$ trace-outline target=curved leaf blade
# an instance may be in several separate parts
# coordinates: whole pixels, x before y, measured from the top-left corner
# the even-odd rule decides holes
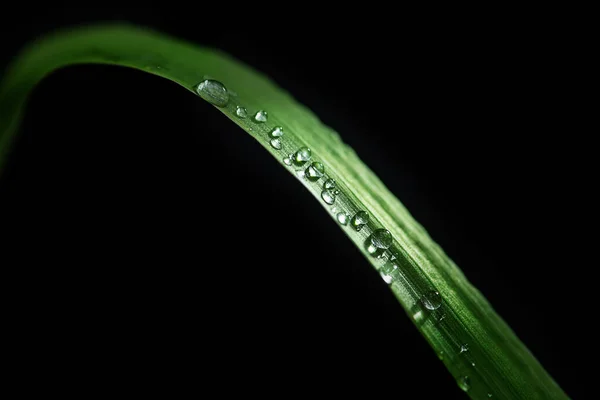
[[[37,83],[52,71],[66,65],[86,63],[112,64],[134,68],[167,78],[194,93],[198,83],[208,78],[222,82],[229,90],[229,103],[219,110],[250,134],[317,198],[334,220],[339,221],[340,213],[350,219],[362,210],[368,212],[370,218],[360,230],[352,220],[340,226],[374,267],[390,284],[392,290],[410,317],[456,379],[460,387],[473,398],[486,398],[559,399],[566,398],[565,394],[484,298],[468,281],[459,269],[431,239],[398,200],[333,130],[324,125],[307,109],[262,75],[224,54],[214,50],[201,48],[139,28],[124,26],[99,26],[52,34],[25,49],[4,76],[0,90],[0,174],[3,160],[18,129],[18,125],[28,94]],[[389,231],[393,239],[391,246],[373,246],[373,233],[381,229]],[[301,165],[289,160],[301,146],[312,149],[311,162]],[[323,163],[325,174],[314,181],[307,178],[308,168],[312,161]],[[276,127],[282,127],[284,134],[274,147],[270,133]],[[260,110],[268,111],[268,121],[259,124],[251,117]],[[238,106],[249,111],[244,119],[237,114]],[[324,185],[329,178],[336,182],[335,188],[327,189]]]

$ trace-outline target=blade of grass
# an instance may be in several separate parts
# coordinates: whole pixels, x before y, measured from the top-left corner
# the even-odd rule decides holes
[[[139,28],[112,25],[77,29],[50,35],[24,49],[3,77],[0,89],[0,171],[19,123],[28,94],[37,83],[52,71],[67,65],[87,63],[113,64],[139,69],[168,79],[195,93],[198,84],[206,79],[221,81],[228,89],[228,101],[217,108],[252,136],[313,194],[386,281],[410,317],[463,389],[473,398],[528,399],[565,399],[566,395],[483,297],[394,196],[334,131],[324,125],[307,109],[259,73],[218,51],[198,47]],[[297,152],[302,146],[312,149],[311,160],[305,163]],[[257,122],[254,116],[261,110],[268,112],[266,121]],[[278,137],[270,133],[277,126],[285,133]],[[325,171],[321,177],[319,164],[310,169],[312,162],[321,163]],[[225,98],[223,90],[216,98]],[[216,103],[214,90],[211,103]],[[239,110],[247,110],[246,117]]]

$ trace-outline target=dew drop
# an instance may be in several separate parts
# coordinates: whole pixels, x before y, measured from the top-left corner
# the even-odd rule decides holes
[[[346,213],[342,212],[341,212],[336,215],[338,221],[341,225],[346,226],[348,222],[348,216]]]
[[[420,310],[418,310],[413,316],[414,320],[419,323],[423,321],[424,315],[424,313]]]
[[[469,347],[467,343],[463,344],[462,344],[460,348],[460,352],[459,352],[460,354],[465,353],[469,351]]]
[[[427,309],[432,311],[437,309],[441,306],[442,302],[442,298],[439,292],[435,291],[436,290],[431,290],[422,296],[421,301],[424,307]]]
[[[276,138],[270,140],[270,143],[272,147],[278,150],[282,147],[280,139]]]
[[[328,204],[330,205],[334,204],[336,198],[334,193],[332,191],[328,190],[323,190],[321,194],[322,199]]]
[[[314,182],[317,181],[323,176],[325,169],[322,163],[318,162],[313,162],[306,170],[306,178],[310,181]]]
[[[400,270],[396,262],[390,261],[385,263],[385,264],[380,270],[380,274],[383,280],[388,284],[392,284],[394,280],[398,280],[400,277]]]
[[[360,231],[363,227],[368,222],[369,218],[369,214],[365,211],[358,211],[354,216],[351,221],[351,223],[353,227],[356,231]]]
[[[247,117],[247,109],[243,107],[239,106],[236,107],[236,112],[235,112],[238,117],[243,119]]]
[[[468,376],[464,376],[458,379],[458,385],[463,391],[468,392],[471,386],[470,379]]]
[[[324,186],[323,184],[324,189],[328,189],[329,190],[334,189],[336,188],[336,184],[335,180],[331,179],[329,179],[325,181]]]
[[[278,138],[282,136],[283,136],[284,132],[282,127],[275,127],[269,132],[269,136],[272,138]]]
[[[289,167],[292,163],[292,161],[290,157],[288,156],[284,157],[283,160],[284,164],[288,165]]]
[[[267,111],[261,110],[260,110],[256,112],[253,118],[255,122],[259,123],[263,123],[267,122],[268,118],[268,114]]]
[[[370,235],[365,244],[367,252],[372,256],[378,258],[382,258],[385,254],[385,250],[388,249],[392,242],[392,237],[390,232],[385,229],[377,229]]]
[[[205,79],[196,86],[196,91],[200,97],[212,104],[218,107],[225,107],[228,103],[229,99],[229,95],[225,86],[220,82],[215,80],[209,79]]]
[[[492,398],[493,397],[492,393],[488,393],[487,396],[488,398]]]
[[[295,154],[293,156],[293,160],[296,165],[301,166],[303,165],[310,160],[312,156],[311,151],[308,147],[301,147],[301,148],[297,150]]]
[[[392,235],[388,230],[384,229],[376,229],[370,237],[370,240],[373,246],[380,249],[388,249],[392,242]]]

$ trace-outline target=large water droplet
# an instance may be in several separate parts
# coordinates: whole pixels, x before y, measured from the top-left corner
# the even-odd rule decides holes
[[[424,307],[429,310],[433,310],[432,311],[437,309],[441,306],[442,302],[442,298],[438,291],[434,291],[436,290],[431,290],[422,296],[421,301]]]
[[[336,196],[333,191],[327,190],[323,190],[321,194],[322,199],[328,204],[331,205],[335,202]]]
[[[389,231],[385,229],[377,229],[372,233],[366,241],[366,251],[371,255],[375,257],[380,258],[384,256],[385,252],[390,246],[392,242],[392,237]]]
[[[311,150],[307,147],[301,147],[301,148],[297,150],[293,157],[293,159],[294,163],[300,166],[304,165],[306,162],[310,161],[312,154],[311,155]]]
[[[274,138],[270,140],[270,143],[272,147],[279,150],[282,146],[281,142],[279,138]]]
[[[209,79],[205,79],[196,86],[196,91],[200,97],[214,105],[220,107],[225,107],[228,103],[229,99],[229,95],[225,86],[220,82],[215,80]]]
[[[268,118],[268,114],[267,111],[261,110],[260,110],[256,112],[253,118],[255,122],[259,123],[263,123],[267,122]]]
[[[278,138],[282,136],[283,136],[284,132],[282,127],[275,127],[269,132],[269,136],[272,138]]]
[[[463,391],[468,392],[471,386],[470,379],[468,376],[463,376],[458,379],[458,385]]]
[[[243,107],[239,106],[237,106],[236,109],[236,114],[239,118],[243,118],[242,119],[247,117],[247,109]]]
[[[351,221],[351,224],[356,231],[360,231],[367,223],[369,220],[369,214],[365,211],[358,211],[354,216]]]
[[[324,186],[323,184],[324,189],[329,189],[329,190],[337,188],[336,187],[336,183],[334,179],[329,179],[325,181]]]
[[[306,170],[306,178],[310,181],[314,182],[318,180],[323,176],[325,169],[322,163],[318,162],[313,162]]]
[[[342,212],[341,212],[336,215],[336,217],[337,219],[340,224],[345,226],[348,222],[348,216],[346,213]]]
[[[370,237],[371,242],[374,247],[381,249],[388,249],[392,243],[392,235],[388,230],[384,229],[376,229]]]

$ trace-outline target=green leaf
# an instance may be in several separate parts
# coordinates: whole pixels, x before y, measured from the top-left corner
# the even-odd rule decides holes
[[[524,399],[565,399],[566,395],[477,290],[386,187],[340,138],[337,133],[322,124],[315,115],[259,73],[218,51],[202,48],[135,27],[111,25],[65,31],[50,35],[24,49],[3,77],[0,89],[0,170],[18,126],[27,97],[32,88],[49,73],[63,66],[84,63],[101,63],[131,67],[169,79],[195,94],[200,87],[201,97],[218,107],[220,111],[243,129],[278,160],[285,169],[311,192],[385,280],[409,316],[463,389],[473,398]]]

